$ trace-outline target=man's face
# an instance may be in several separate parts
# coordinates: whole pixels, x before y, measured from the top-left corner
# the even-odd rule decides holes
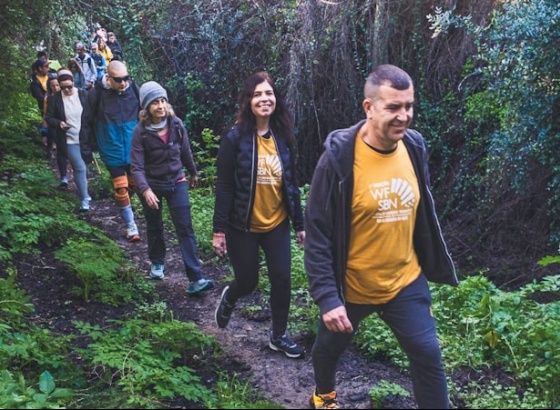
[[[372,138],[376,148],[389,150],[394,148],[397,142],[404,137],[405,132],[411,124],[413,117],[414,95],[414,89],[412,85],[407,90],[398,90],[387,85],[381,85],[377,91],[376,97],[364,99],[363,105],[367,118],[368,136]]]
[[[43,75],[47,75],[49,72],[49,65],[47,64],[43,64],[42,66],[38,68],[38,70],[39,74]]]
[[[121,92],[125,90],[128,86],[129,76],[126,68],[114,69],[112,68],[108,70],[107,75],[108,79],[107,82],[111,89],[117,92]]]
[[[80,46],[76,47],[76,53],[81,57],[83,57],[85,53],[85,48],[83,46]]]
[[[95,55],[96,54],[97,54],[99,50],[98,47],[99,46],[93,46],[92,44],[91,49],[91,53]]]

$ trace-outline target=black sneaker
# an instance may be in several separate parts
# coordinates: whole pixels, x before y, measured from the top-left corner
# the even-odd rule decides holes
[[[226,294],[230,286],[226,286],[223,290],[221,296],[220,302],[218,306],[215,311],[215,320],[219,328],[225,328],[227,325],[231,317],[235,304],[229,303],[226,299]]]
[[[276,339],[272,339],[272,331],[270,334],[269,347],[273,350],[283,352],[287,356],[291,358],[299,358],[304,356],[305,351],[303,347],[294,342],[285,334]]]

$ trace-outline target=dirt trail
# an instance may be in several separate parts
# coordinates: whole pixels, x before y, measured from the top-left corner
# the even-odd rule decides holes
[[[214,323],[214,312],[224,285],[224,277],[228,275],[227,267],[209,263],[203,265],[203,275],[215,281],[215,288],[199,297],[188,296],[186,292],[188,285],[178,247],[173,240],[174,233],[169,231],[166,235],[167,250],[165,278],[156,285],[157,290],[177,320],[193,321],[206,333],[215,337],[225,352],[220,359],[220,368],[232,374],[237,374],[240,381],[248,381],[255,386],[263,397],[271,402],[289,409],[306,408],[309,395],[314,387],[313,373],[310,356],[313,340],[306,335],[291,334],[293,339],[305,346],[308,355],[302,359],[291,359],[279,352],[272,351],[268,346],[269,316],[249,318],[239,311],[244,305],[258,303],[258,295],[253,295],[240,300],[226,329],[221,329]],[[381,380],[398,384],[411,392],[411,380],[395,367],[376,362],[367,362],[352,348],[342,357],[337,376],[337,389],[341,408],[363,409],[373,407],[367,392]],[[113,310],[99,305],[100,312],[91,311],[97,307],[93,304],[77,309],[78,300],[71,304],[63,303],[68,297],[66,279],[55,275],[43,282],[37,282],[35,272],[21,275],[22,280],[27,282],[26,287],[34,296],[34,303],[40,307],[36,313],[38,320],[52,320],[61,331],[71,331],[70,319],[75,318],[87,321],[87,317],[111,317]],[[144,219],[140,209],[135,210],[143,242],[129,243],[124,237],[124,226],[112,199],[96,199],[94,196],[89,213],[81,214],[85,220],[103,230],[106,235],[117,242],[127,253],[140,272],[144,272],[147,280],[150,263],[147,257]],[[416,408],[415,401],[410,397],[388,396],[380,408]],[[72,178],[71,166],[69,167],[69,192],[74,195],[76,188]],[[53,172],[58,175],[55,159],[52,163]],[[45,291],[47,283],[50,290]]]
[[[272,351],[268,346],[269,318],[253,320],[244,316],[239,310],[245,305],[253,303],[258,295],[246,297],[239,302],[226,329],[218,328],[214,320],[214,311],[224,285],[223,279],[228,273],[227,267],[208,264],[203,267],[203,276],[214,280],[216,287],[199,297],[187,296],[188,281],[184,272],[178,246],[171,246],[173,233],[167,233],[166,277],[156,285],[161,298],[173,312],[174,317],[179,320],[192,320],[206,333],[215,337],[224,350],[222,369],[240,374],[241,380],[250,379],[264,397],[270,401],[289,409],[306,408],[310,392],[314,389],[313,372],[309,354],[313,341],[305,335],[291,335],[295,340],[305,346],[308,355],[302,359],[290,359],[281,353]],[[371,408],[371,401],[368,396],[368,390],[381,380],[396,383],[411,391],[410,379],[393,367],[374,362],[367,363],[354,351],[349,351],[343,356],[337,376],[339,400],[342,407],[360,409]],[[93,224],[99,227],[128,253],[140,272],[148,272],[150,264],[148,259],[146,242],[128,243],[123,237],[123,226],[111,199],[92,201],[92,208],[86,218]],[[389,396],[383,404],[383,408],[415,408],[415,402],[410,398]],[[138,216],[140,232],[145,237],[144,219]]]

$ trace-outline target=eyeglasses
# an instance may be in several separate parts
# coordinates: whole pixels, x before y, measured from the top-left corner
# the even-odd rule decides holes
[[[62,85],[61,90],[67,91],[70,91],[73,87],[73,85],[68,85],[70,86],[63,86]]]
[[[114,77],[110,76],[111,79],[118,83],[120,83],[124,81],[129,81],[130,78],[129,75],[125,75],[127,76],[119,77]]]

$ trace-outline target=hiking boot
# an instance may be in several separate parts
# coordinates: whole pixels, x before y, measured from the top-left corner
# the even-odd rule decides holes
[[[336,390],[326,394],[317,394],[315,390],[311,396],[310,395],[309,402],[309,407],[312,409],[339,409],[336,397],[337,397]]]
[[[214,286],[213,281],[206,279],[202,278],[198,280],[191,283],[190,284],[187,293],[191,295],[195,295],[201,292],[209,290],[213,288]]]
[[[272,339],[272,331],[270,335],[269,347],[273,350],[283,352],[287,356],[291,358],[299,358],[301,357],[306,353],[303,347],[294,342],[285,334],[276,339]]]
[[[134,222],[127,225],[126,237],[129,242],[133,242],[140,241],[139,232],[136,224]]]
[[[164,265],[162,264],[152,264],[150,271],[150,278],[153,279],[160,280],[164,278]]]
[[[88,212],[90,209],[90,204],[91,198],[86,198],[88,199],[84,199],[81,201],[80,212]]]
[[[230,320],[235,305],[234,303],[230,303],[226,300],[226,296],[229,286],[226,286],[223,290],[221,295],[220,302],[218,306],[215,311],[215,321],[219,328],[225,328]]]

